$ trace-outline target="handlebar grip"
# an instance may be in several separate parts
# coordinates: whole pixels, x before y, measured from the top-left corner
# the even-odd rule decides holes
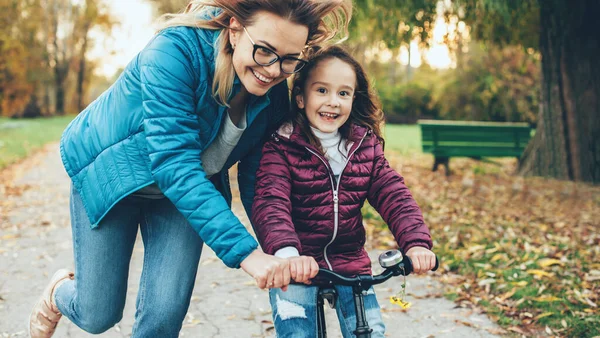
[[[413,268],[412,260],[407,256],[405,256],[403,261],[404,269],[405,274],[408,275],[412,273],[414,269]],[[436,259],[434,268],[430,270],[432,271],[436,271],[439,267],[439,260],[437,256],[436,254]]]

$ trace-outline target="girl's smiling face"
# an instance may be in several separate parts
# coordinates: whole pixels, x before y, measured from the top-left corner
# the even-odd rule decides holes
[[[355,94],[356,82],[356,75],[352,67],[347,63],[337,58],[333,57],[322,61],[312,69],[300,94],[295,97],[298,107],[304,111],[311,126],[323,132],[329,133],[338,130],[349,119]]]

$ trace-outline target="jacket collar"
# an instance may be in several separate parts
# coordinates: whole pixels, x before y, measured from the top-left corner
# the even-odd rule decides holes
[[[300,126],[291,122],[286,122],[275,132],[281,137],[287,139],[293,142],[297,143],[302,146],[310,146],[309,142],[305,135],[301,131]],[[359,142],[370,131],[367,127],[361,126],[355,124],[351,124],[350,128],[352,129],[349,140],[350,142],[355,143]]]

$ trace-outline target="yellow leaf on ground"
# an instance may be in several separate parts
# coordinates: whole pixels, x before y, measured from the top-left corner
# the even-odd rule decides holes
[[[516,288],[513,288],[512,290],[503,294],[498,297],[496,297],[503,301],[511,297],[515,294],[516,290]]]
[[[531,269],[526,271],[527,273],[541,277],[552,277],[555,275],[552,273],[541,270],[535,269]]]
[[[550,316],[554,314],[555,313],[550,312],[546,312],[544,313],[543,313],[535,317],[534,320],[536,320],[536,321],[542,318]]]
[[[538,260],[537,264],[541,267],[544,268],[554,265],[559,265],[563,266],[564,264],[564,263],[557,259],[547,258],[542,259]]]
[[[563,299],[557,297],[545,295],[535,298],[533,298],[534,301],[543,302],[548,302],[563,301]]]
[[[505,253],[497,253],[499,254],[495,254],[490,260],[490,262],[495,262],[501,259],[503,259],[507,256],[506,255]]]
[[[521,281],[517,282],[513,282],[513,284],[516,286],[523,287],[528,285],[528,282],[526,281]]]

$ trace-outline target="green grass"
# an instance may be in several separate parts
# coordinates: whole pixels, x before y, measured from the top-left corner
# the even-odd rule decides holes
[[[408,154],[416,152],[421,152],[421,131],[419,125],[402,125],[386,124],[384,129],[385,141],[385,145],[386,149],[394,150],[402,154]]]
[[[0,170],[30,155],[34,152],[42,148],[45,144],[59,140],[62,132],[74,116],[63,116],[46,118],[28,119],[12,119],[0,117]]]

